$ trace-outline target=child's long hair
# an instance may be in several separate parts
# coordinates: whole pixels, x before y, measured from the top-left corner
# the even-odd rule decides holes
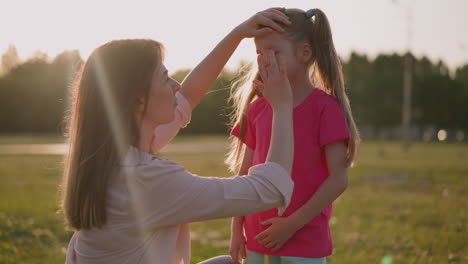
[[[70,149],[65,161],[65,167],[61,189],[61,209],[64,214],[67,225],[76,230],[100,227],[106,223],[106,199],[108,182],[113,169],[124,157],[129,145],[137,146],[139,139],[139,132],[136,114],[137,103],[144,97],[145,112],[153,74],[156,68],[162,66],[162,45],[156,41],[143,39],[112,41],[94,50],[78,74],[73,88],[71,114],[68,123],[68,138]]]
[[[292,23],[288,26],[283,27],[290,40],[296,43],[301,43],[306,42],[310,44],[312,51],[312,57],[308,66],[313,83],[317,84],[328,94],[335,97],[339,102],[345,114],[346,120],[350,133],[350,139],[347,148],[347,160],[348,166],[352,166],[354,162],[360,140],[357,128],[353,118],[350,105],[349,100],[345,92],[344,82],[341,64],[335,49],[332,37],[331,29],[326,15],[319,9],[313,9],[313,14],[312,18],[306,16],[306,12],[298,9],[286,9],[285,13],[289,18]],[[230,151],[226,159],[226,162],[232,172],[237,172],[241,164],[241,159],[245,150],[244,145],[242,141],[245,135],[247,118],[247,112],[249,105],[257,98],[262,96],[252,83],[254,79],[259,78],[255,65],[251,65],[250,73],[241,72],[242,77],[234,84],[234,91],[231,96],[234,107],[231,117],[231,126],[239,124],[239,138],[231,136],[231,142]]]

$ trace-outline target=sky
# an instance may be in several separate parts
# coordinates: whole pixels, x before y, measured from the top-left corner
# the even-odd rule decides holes
[[[432,61],[443,60],[452,70],[468,62],[468,17],[465,13],[468,9],[468,0],[346,0],[286,0],[204,0],[192,1],[170,0],[160,1],[82,0],[78,1],[60,0],[14,0],[0,0],[0,8],[3,12],[0,16],[0,53],[4,54],[10,44],[16,45],[21,59],[27,59],[38,51],[45,52],[52,57],[66,50],[79,50],[82,57],[86,59],[94,48],[113,39],[132,38],[150,38],[162,42],[166,48],[167,55],[165,63],[170,72],[185,68],[192,68],[203,59],[220,40],[236,26],[257,12],[270,7],[286,7],[303,9],[318,8],[322,9],[328,17],[331,25],[336,49],[345,60],[352,51],[367,55],[372,58],[381,53],[403,53],[410,49],[417,57],[428,56]],[[241,61],[253,61],[256,56],[252,39],[244,39],[227,64],[228,69],[236,69]]]

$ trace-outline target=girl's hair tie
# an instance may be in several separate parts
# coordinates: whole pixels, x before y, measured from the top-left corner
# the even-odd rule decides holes
[[[314,16],[314,12],[313,9],[310,9],[306,11],[305,14],[307,18],[310,18]]]

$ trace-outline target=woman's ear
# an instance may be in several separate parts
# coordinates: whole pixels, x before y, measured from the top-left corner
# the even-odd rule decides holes
[[[138,98],[136,103],[135,106],[135,111],[138,118],[141,118],[143,114],[145,109],[145,105],[144,98]]]

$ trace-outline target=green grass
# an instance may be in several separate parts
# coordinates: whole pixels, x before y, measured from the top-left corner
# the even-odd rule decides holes
[[[468,263],[468,210],[468,144],[414,144],[406,150],[400,144],[385,142],[371,142],[363,144],[357,166],[350,170],[350,185],[346,192],[335,202],[331,228],[335,250],[333,255],[327,259],[328,263],[363,263],[378,264],[385,255],[392,257],[395,264],[431,263]],[[63,263],[66,249],[71,233],[64,229],[62,217],[57,214],[57,187],[61,177],[62,157],[50,155],[0,155],[0,263]],[[222,254],[227,254],[229,237],[229,218],[192,224],[192,264],[207,258]],[[189,170],[200,175],[215,176],[229,176],[223,162],[223,153],[166,153],[162,155],[184,164]],[[206,137],[201,142],[209,142]],[[223,140],[215,137],[215,141]]]
[[[61,136],[57,135],[41,135],[19,134],[0,134],[0,145],[15,144],[56,144],[65,143],[65,138]],[[188,136],[182,135],[174,138],[173,143],[194,142],[200,143],[209,142],[217,142],[224,141],[227,137],[220,135],[192,135]]]
[[[172,141],[172,143],[180,143],[184,142],[197,143],[201,143],[224,142],[227,138],[226,136],[220,135],[182,135],[175,137]]]
[[[15,134],[12,134],[8,135],[0,135],[0,145],[13,144],[56,144],[65,143],[65,138],[58,135],[40,135],[18,134],[20,135]]]

